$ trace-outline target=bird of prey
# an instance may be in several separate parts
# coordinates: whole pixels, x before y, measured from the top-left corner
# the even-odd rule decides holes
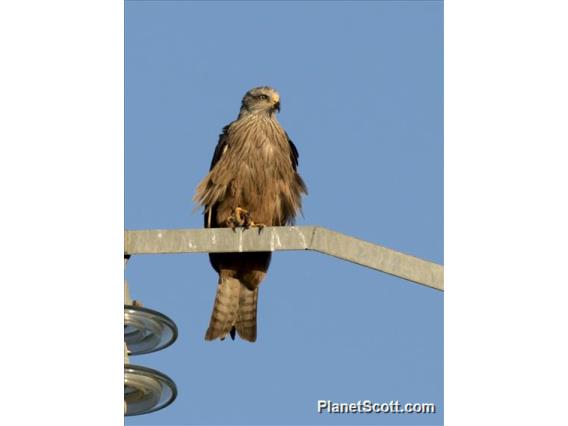
[[[297,171],[299,154],[295,146],[277,120],[275,112],[280,111],[280,97],[277,91],[267,86],[250,89],[243,98],[238,118],[223,128],[215,149],[209,172],[197,187],[194,200],[204,207],[204,226],[208,228],[229,227],[245,227],[284,226],[293,223],[295,215],[301,210],[301,193],[307,194],[307,187]],[[249,252],[245,253],[213,253],[209,255],[211,264],[219,275],[217,291],[210,323],[205,335],[205,340],[224,339],[228,333],[234,340],[236,332],[242,339],[252,342],[256,341],[257,333],[256,320],[259,285],[265,277],[271,258],[271,252]]]

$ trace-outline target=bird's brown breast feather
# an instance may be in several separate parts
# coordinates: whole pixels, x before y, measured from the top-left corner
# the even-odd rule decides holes
[[[274,117],[248,116],[235,121],[225,128],[215,153],[211,171],[198,186],[195,199],[208,209],[215,205],[216,214],[211,226],[221,226],[236,206],[247,209],[255,222],[267,225],[283,225],[291,223],[301,208],[301,194],[306,192],[305,184],[296,171],[297,151],[282,128]]]

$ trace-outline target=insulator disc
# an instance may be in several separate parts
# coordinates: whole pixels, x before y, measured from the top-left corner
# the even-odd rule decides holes
[[[165,348],[173,343],[177,338],[178,332],[176,324],[168,317],[156,311],[150,309],[128,305],[124,305],[124,338],[129,355],[136,355],[154,352]]]
[[[124,389],[125,415],[129,416],[145,414],[159,410],[166,407],[174,401],[177,395],[177,389],[175,383],[166,375],[156,370],[145,367],[129,364],[125,364],[124,369]]]

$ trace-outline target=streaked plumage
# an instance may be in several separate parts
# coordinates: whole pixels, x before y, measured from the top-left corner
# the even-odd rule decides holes
[[[230,227],[230,218],[234,220],[236,207],[246,210],[253,223],[269,226],[282,226],[293,223],[294,218],[301,209],[301,193],[307,193],[306,186],[297,172],[298,151],[276,119],[276,113],[280,107],[280,97],[274,89],[267,87],[260,87],[249,90],[244,96],[238,118],[223,129],[214,153],[209,173],[197,187],[194,200],[204,206],[205,227]],[[229,332],[234,338],[235,329],[241,338],[252,342],[256,340],[256,319],[258,287],[265,276],[271,257],[271,252],[229,253],[210,254],[211,264],[219,274],[218,288],[210,324],[205,339],[224,338]]]

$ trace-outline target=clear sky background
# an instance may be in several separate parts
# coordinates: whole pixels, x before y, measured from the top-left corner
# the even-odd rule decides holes
[[[202,227],[201,212],[192,213],[194,188],[207,172],[220,129],[236,118],[243,94],[253,86],[269,85],[279,90],[283,102],[279,120],[301,152],[299,170],[310,189],[298,224],[319,225],[443,264],[443,3],[430,1],[370,2],[232,2],[126,1],[125,6],[125,223],[127,229]],[[177,343],[163,351],[131,358],[131,362],[163,371],[175,380],[180,394],[172,406],[153,414],[126,418],[126,425],[326,424],[436,425],[443,421],[443,293],[365,268],[311,252],[275,253],[267,278],[260,289],[257,343],[239,341],[205,342],[203,338],[210,317],[217,280],[205,254],[146,256],[132,257],[127,270],[132,297],[176,320],[180,333]],[[367,399],[377,402],[435,402],[439,411],[432,415],[389,415],[375,414],[323,415],[315,413],[318,398],[350,403]]]

